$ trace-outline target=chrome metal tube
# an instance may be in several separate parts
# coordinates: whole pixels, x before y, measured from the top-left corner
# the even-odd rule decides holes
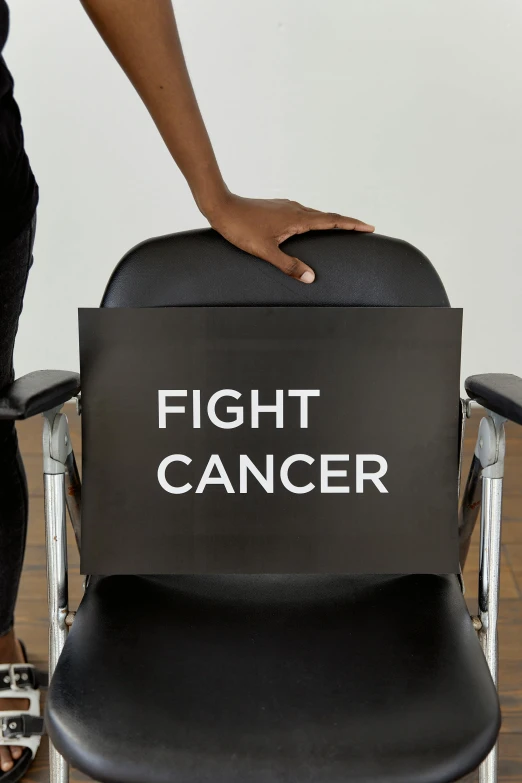
[[[498,753],[498,743],[497,743],[486,758],[479,767],[479,778],[478,776],[479,783],[497,783]]]
[[[491,478],[483,477],[482,482],[481,534],[479,573],[479,611],[482,627],[479,633],[480,640],[494,683],[498,686],[498,636],[497,629],[499,598],[501,542],[502,478]],[[479,768],[479,783],[497,783],[498,747],[498,742]]]
[[[49,618],[50,625],[49,634],[49,679],[51,679],[67,637],[67,627],[65,621],[68,610],[67,547],[66,540],[65,477],[63,473],[44,475],[47,569]],[[49,740],[50,783],[68,783],[68,765]]]
[[[482,628],[480,633],[481,641],[485,656],[488,662],[493,680],[497,685],[498,673],[497,628],[499,597],[500,575],[501,533],[502,492],[503,478],[483,478],[482,485],[481,540],[479,570],[479,611]]]
[[[469,413],[469,401],[461,399],[460,402],[460,411],[459,416],[460,420],[459,435],[459,448],[458,471],[458,495],[460,495],[463,449],[466,423]]]
[[[79,552],[81,547],[81,481],[74,453],[72,452],[67,456],[65,464],[66,470],[65,478],[66,486],[66,502],[69,515],[74,532],[77,546]]]
[[[459,557],[461,569],[464,570],[472,535],[474,531],[478,517],[481,504],[481,479],[482,467],[478,458],[474,454],[471,464],[459,510],[458,532],[459,538]]]
[[[50,740],[49,741],[49,779],[50,783],[68,783],[69,779],[69,766],[66,760],[58,752]]]

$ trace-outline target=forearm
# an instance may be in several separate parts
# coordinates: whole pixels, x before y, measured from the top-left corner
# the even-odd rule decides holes
[[[174,159],[188,182],[198,207],[215,230],[237,247],[274,265],[290,276],[306,283],[314,282],[315,274],[311,267],[280,249],[279,245],[292,235],[308,231],[338,228],[369,232],[374,230],[373,226],[336,213],[324,213],[305,207],[297,202],[279,199],[268,200],[245,198],[229,192],[222,178],[193,90],[180,43],[171,0],[81,0],[93,23],[141,97]]]
[[[81,0],[94,25],[140,95],[175,161],[185,177],[201,211],[207,214],[228,192],[220,172],[196,99],[187,69],[178,33],[171,0]]]

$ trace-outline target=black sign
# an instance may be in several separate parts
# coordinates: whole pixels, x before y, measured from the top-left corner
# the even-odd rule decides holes
[[[440,308],[238,307],[190,307],[157,309],[89,309],[80,311],[83,437],[82,573],[449,573],[458,571],[457,534],[457,486],[461,310]]]

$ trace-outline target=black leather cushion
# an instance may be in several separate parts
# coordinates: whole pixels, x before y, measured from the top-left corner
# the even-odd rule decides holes
[[[522,378],[511,374],[490,373],[468,377],[465,382],[465,388],[470,398],[478,402],[488,409],[522,426]]]
[[[34,416],[66,402],[79,393],[80,387],[80,377],[78,373],[58,370],[41,370],[29,373],[0,390],[0,419],[21,420]]]
[[[189,305],[324,305],[367,306],[448,306],[449,302],[440,278],[429,260],[418,250],[406,242],[379,235],[345,231],[313,232],[289,239],[281,246],[285,251],[300,258],[314,268],[317,276],[313,285],[306,285],[290,278],[269,264],[253,257],[234,247],[213,230],[208,229],[181,233],[149,240],[130,251],[116,268],[107,287],[102,304],[108,307],[135,307]]]
[[[456,577],[430,575],[401,577],[276,577],[258,576],[204,577],[186,576],[151,578],[116,576],[100,578],[87,589],[50,687],[47,715],[48,731],[57,748],[76,766],[97,780],[132,783],[373,783],[441,783],[458,779],[480,763],[494,743],[500,722],[498,700]]]

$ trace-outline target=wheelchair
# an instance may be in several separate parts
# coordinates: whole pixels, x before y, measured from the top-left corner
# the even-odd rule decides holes
[[[522,422],[522,380],[510,374],[473,375],[465,384],[469,400],[460,400],[460,445],[471,399],[486,408],[459,511],[460,564],[464,566],[473,529],[480,513],[479,615],[470,618],[464,597],[462,574],[364,575],[110,575],[87,577],[84,596],[76,615],[68,610],[65,511],[81,546],[81,486],[62,405],[75,396],[81,405],[80,376],[68,371],[38,371],[21,378],[0,392],[0,418],[17,420],[43,413],[44,484],[50,632],[49,673],[51,678],[45,721],[50,740],[50,782],[67,783],[69,763],[102,783],[328,783],[443,783],[457,780],[479,767],[480,783],[496,782],[500,710],[496,687],[502,484],[505,448],[504,421]],[[336,231],[311,233],[287,240],[286,247],[316,269],[316,283],[307,287],[234,247],[209,228],[149,240],[130,251],[111,274],[101,307],[267,306],[450,307],[444,287],[429,259],[408,243],[378,235]],[[461,458],[455,455],[455,484],[460,483]]]

